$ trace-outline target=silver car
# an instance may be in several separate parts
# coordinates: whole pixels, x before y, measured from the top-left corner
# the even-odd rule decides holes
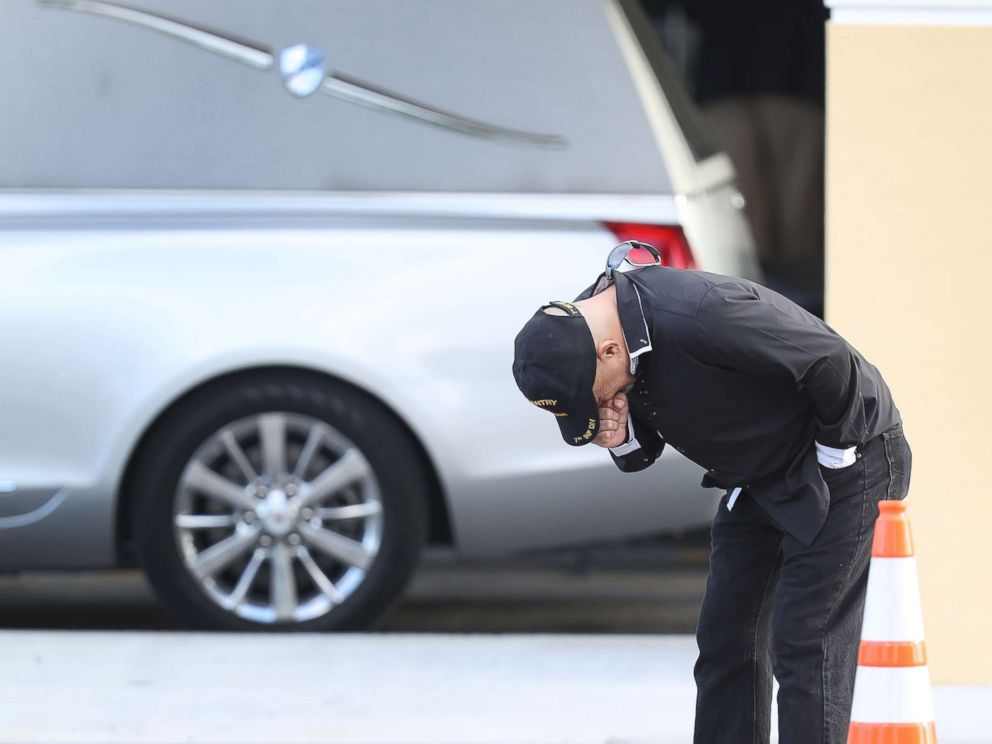
[[[714,148],[636,4],[622,0],[514,0],[509,2],[198,0],[133,0],[131,7],[95,0],[6,0],[0,7],[0,94],[6,108],[0,131],[0,564],[3,570],[141,565],[166,607],[186,626],[232,629],[356,629],[371,626],[398,598],[428,540],[471,556],[612,539],[705,524],[717,497],[699,488],[700,470],[671,451],[648,473],[621,476],[602,449],[564,447],[552,422],[518,394],[510,370],[514,334],[542,301],[573,296],[594,279],[615,242],[635,237],[658,245],[669,264],[757,278],[756,260],[728,159]]]

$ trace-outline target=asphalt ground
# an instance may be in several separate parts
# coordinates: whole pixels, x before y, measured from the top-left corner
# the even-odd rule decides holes
[[[682,540],[660,539],[574,550],[563,550],[497,559],[465,561],[444,550],[428,551],[403,601],[379,629],[387,633],[693,633],[706,576],[707,552],[705,538],[697,535]],[[137,570],[118,571],[32,572],[0,575],[0,628],[50,630],[177,630]]]
[[[488,560],[465,561],[444,550],[428,551],[403,601],[379,629],[384,632],[450,633],[693,633],[704,586],[708,554],[705,534],[679,539],[663,538],[574,550],[563,550]],[[63,630],[171,630],[178,629],[159,604],[139,572],[128,570],[89,572],[30,572],[0,575],[0,628]]]

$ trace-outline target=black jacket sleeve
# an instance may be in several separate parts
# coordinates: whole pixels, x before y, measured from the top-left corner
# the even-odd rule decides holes
[[[854,349],[829,326],[779,294],[749,282],[715,284],[701,300],[696,316],[697,332],[685,341],[692,346],[691,352],[706,362],[757,374],[781,375],[806,389],[810,395],[817,422],[817,441],[827,446],[847,448],[864,442],[866,429],[865,405],[861,392],[861,372]]]
[[[619,456],[611,449],[610,454],[614,462],[622,472],[636,472],[645,469],[654,463],[664,450],[666,442],[659,436],[657,432],[642,424],[632,415],[630,419],[635,437],[639,446]]]

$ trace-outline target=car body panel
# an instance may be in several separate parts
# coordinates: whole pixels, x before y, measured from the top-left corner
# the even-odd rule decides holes
[[[743,211],[744,199],[732,181],[701,192],[675,197],[680,221],[699,267],[716,266],[715,272],[757,280],[761,280],[761,271],[752,237]]]
[[[714,152],[629,0],[516,0],[482,4],[445,0],[298,0],[290,8],[273,0],[129,0],[128,4],[280,49],[304,41],[324,50],[332,67],[465,117],[562,137],[564,147],[536,147],[475,137],[320,95],[300,100],[287,95],[275,70],[260,71],[145,28],[29,0],[0,4],[0,85],[7,107],[0,147],[0,350],[0,568],[99,567],[116,563],[122,477],[136,446],[153,422],[187,392],[224,374],[262,367],[297,367],[347,381],[380,399],[419,439],[439,479],[458,552],[474,555],[613,539],[706,524],[720,494],[699,488],[700,469],[670,450],[646,473],[621,475],[601,448],[565,446],[551,418],[527,404],[510,375],[513,337],[541,301],[572,298],[595,278],[616,239],[603,222],[681,226],[702,269],[759,278],[727,156]]]
[[[0,478],[22,489],[60,489],[65,503],[27,531],[45,535],[44,522],[61,522],[60,542],[75,504],[85,500],[87,516],[75,528],[106,539],[77,537],[70,560],[100,565],[112,557],[116,490],[135,442],[160,412],[190,388],[228,372],[262,366],[296,366],[335,375],[375,394],[410,426],[431,457],[446,495],[459,550],[471,555],[696,525],[711,508],[712,498],[692,499],[685,490],[694,477],[623,477],[601,449],[564,447],[551,418],[533,409],[519,394],[510,375],[513,336],[542,299],[571,298],[596,277],[613,236],[591,221],[471,219],[360,219],[335,211],[267,218],[264,196],[250,205],[253,225],[219,229],[202,215],[150,215],[122,209],[114,216],[53,225],[51,213],[32,228],[27,218],[0,232],[0,264],[8,286],[0,301],[0,344],[17,363],[6,365],[2,374],[4,430],[0,431]],[[29,537],[5,543],[22,565]],[[665,462],[658,471],[683,472]]]
[[[328,68],[472,119],[563,137],[564,148],[528,147],[467,136],[318,93],[302,100],[286,93],[277,69],[260,71],[176,39],[112,19],[40,5],[34,0],[7,0],[0,4],[0,29],[8,29],[0,46],[0,84],[5,100],[4,136],[0,142],[0,188],[449,191],[579,193],[672,193],[667,171],[606,17],[604,0],[505,0],[483,3],[443,0],[296,0],[290,5],[273,0],[129,0],[128,4],[279,50],[304,41],[325,52]]]

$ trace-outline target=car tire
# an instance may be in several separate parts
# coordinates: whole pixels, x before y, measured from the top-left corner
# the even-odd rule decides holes
[[[360,630],[380,624],[401,595],[416,566],[427,534],[427,469],[414,438],[380,402],[349,385],[302,372],[248,374],[226,379],[190,394],[165,415],[150,434],[139,455],[132,480],[132,529],[138,561],[159,598],[181,626],[198,629],[279,631]]]

